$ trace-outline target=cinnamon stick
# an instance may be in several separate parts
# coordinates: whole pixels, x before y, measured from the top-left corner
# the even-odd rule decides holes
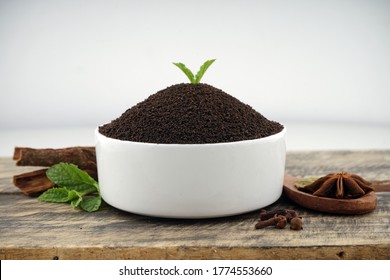
[[[46,177],[46,174],[47,168],[43,169],[41,169],[30,172],[23,173],[23,174],[16,175],[13,177],[13,181],[14,185],[20,189],[24,194],[29,195],[35,195],[48,189],[49,189],[55,185]]]
[[[47,178],[46,174],[47,168],[43,168],[45,169],[41,169],[16,175],[13,177],[13,181],[14,185],[18,188],[25,194],[30,196],[34,196],[39,194],[53,187],[55,185]],[[96,180],[97,178],[97,173],[93,170],[85,170],[88,174],[92,176]]]
[[[73,163],[96,179],[97,177],[96,155],[94,147],[84,146],[86,147],[79,146],[73,147],[57,149],[37,149],[25,147],[15,147],[13,159],[16,160],[16,166],[45,166],[49,167],[60,162]],[[13,176],[13,184],[20,189],[25,195],[36,195],[54,186],[54,185],[46,176],[47,167],[46,168]]]
[[[76,165],[81,169],[85,169],[96,170],[96,158],[95,147],[91,147],[87,146],[84,147],[80,146],[65,148],[57,149],[37,149],[25,147],[15,147],[13,159],[16,160],[16,166],[45,166],[49,167],[53,165],[61,162],[72,163]]]

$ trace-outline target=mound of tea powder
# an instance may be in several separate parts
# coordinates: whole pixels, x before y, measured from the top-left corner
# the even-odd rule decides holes
[[[279,132],[284,128],[281,124],[267,119],[249,106],[219,89],[206,84],[187,84],[183,83],[171,86],[152,95],[142,102],[129,109],[118,118],[98,128],[100,133],[108,137],[122,140],[151,143],[186,144],[195,144],[229,142],[262,138]]]

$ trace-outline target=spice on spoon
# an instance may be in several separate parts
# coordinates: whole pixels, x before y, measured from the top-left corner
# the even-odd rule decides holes
[[[312,183],[298,189],[304,192],[309,193],[315,196],[334,198],[341,199],[349,199],[358,198],[370,192],[374,191],[372,184],[361,177],[355,174],[351,174],[344,172],[339,173],[332,173],[320,178],[316,180]]]

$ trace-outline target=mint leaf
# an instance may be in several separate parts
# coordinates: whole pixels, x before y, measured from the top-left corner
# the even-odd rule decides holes
[[[96,185],[93,185],[83,184],[82,185],[70,186],[66,187],[67,189],[77,191],[82,196],[84,195],[98,192]]]
[[[38,198],[40,201],[51,202],[69,202],[73,208],[79,207],[84,210],[90,212],[97,211],[102,203],[102,197],[101,199],[99,184],[84,171],[79,169],[76,165],[69,163],[60,163],[55,165],[54,165],[47,170],[46,174],[49,179],[59,187],[50,189],[45,192]]]
[[[70,191],[66,188],[51,188],[40,195],[38,198],[39,201],[50,202],[60,202],[58,203],[68,202],[78,198],[81,197],[76,191],[72,190]]]
[[[84,188],[83,185],[96,186],[97,182],[84,171],[79,169],[76,165],[69,163],[60,163],[54,165],[47,170],[46,175],[52,182],[61,187],[66,187],[70,189],[75,189],[76,191],[78,187]]]
[[[194,75],[191,70],[190,70],[182,63],[172,63],[175,65],[184,72],[184,73],[189,79],[192,84],[196,83],[195,82]]]
[[[81,197],[80,195],[77,199],[73,199],[71,202],[71,206],[74,208],[77,208],[83,199],[82,195]]]
[[[88,212],[93,212],[98,210],[102,202],[101,196],[90,196],[83,198],[83,199],[79,205],[82,209]]]
[[[208,60],[205,62],[204,63],[200,68],[195,77],[195,81],[194,82],[195,84],[199,83],[201,79],[206,71],[216,59],[211,59],[213,60]]]

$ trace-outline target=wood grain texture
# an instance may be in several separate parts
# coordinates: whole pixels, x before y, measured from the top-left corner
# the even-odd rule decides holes
[[[163,219],[134,215],[111,208],[92,214],[70,209],[68,205],[41,203],[32,198],[27,198],[21,195],[0,196],[0,219],[2,224],[0,257],[4,259],[45,258],[52,258],[56,256],[61,259],[96,258],[123,258],[130,259],[147,258],[160,259],[195,258],[204,259],[225,258],[230,259],[239,258],[256,259],[281,258],[294,259],[301,258],[316,259],[320,258],[337,259],[340,252],[344,252],[343,258],[369,258],[386,259],[390,258],[390,218],[388,214],[390,207],[390,193],[380,193],[378,208],[371,214],[359,216],[347,216],[327,215],[305,210],[283,199],[268,208],[285,207],[296,209],[304,220],[304,230],[300,231],[280,230],[273,228],[254,230],[254,226],[258,212],[253,212],[229,218],[198,220],[185,220]],[[41,257],[41,252],[47,252]]]
[[[358,174],[368,180],[375,180],[384,181],[390,179],[390,150],[374,150],[370,151],[330,151],[294,152],[287,153],[286,172],[288,175],[300,177],[317,177],[321,175],[325,175],[331,173],[337,173],[341,171]]]
[[[154,218],[131,214],[109,207],[96,213],[87,213],[72,209],[69,205],[38,202],[35,198],[27,197],[12,185],[12,176],[19,173],[22,168],[25,173],[26,167],[16,167],[11,159],[0,159],[0,259],[174,259],[390,259],[390,193],[377,193],[378,205],[374,212],[365,215],[351,216],[325,214],[301,208],[284,197],[266,209],[283,208],[290,208],[298,211],[304,222],[302,231],[279,230],[274,228],[254,230],[258,211],[232,217],[200,220],[183,220]],[[344,170],[360,174],[368,179],[390,180],[390,151],[371,152],[289,153],[287,159],[286,172],[291,175],[300,176],[318,176],[335,171]],[[320,163],[319,156],[327,161]]]

